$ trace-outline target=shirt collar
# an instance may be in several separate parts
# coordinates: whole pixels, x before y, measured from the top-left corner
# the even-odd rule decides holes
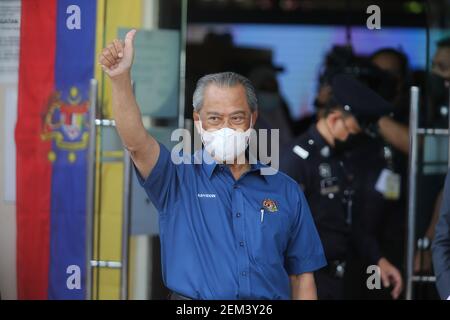
[[[322,147],[327,145],[330,146],[320,133],[317,128],[316,123],[313,123],[308,130],[311,137],[313,139],[317,146]]]
[[[328,149],[328,155],[326,156],[330,156],[334,154],[334,149],[324,138],[320,133],[317,128],[316,123],[315,123],[310,126],[310,127],[308,131],[311,138],[314,142],[316,146],[319,150]]]
[[[208,176],[208,178],[211,178],[216,168],[219,168],[227,165],[223,164],[218,164],[204,148],[202,150],[198,150],[194,155],[197,161],[201,160],[201,164],[205,172]],[[249,171],[244,174],[255,173],[262,177],[266,180],[266,175],[261,174],[261,169],[269,166],[262,164],[260,161],[256,161],[256,163],[251,164],[251,167]],[[251,159],[254,159],[254,156],[250,156]],[[203,153],[203,159],[200,157]]]

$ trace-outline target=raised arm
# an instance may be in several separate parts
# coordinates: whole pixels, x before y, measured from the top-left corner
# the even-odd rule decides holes
[[[117,131],[126,149],[130,151],[131,158],[139,172],[144,179],[150,174],[158,159],[160,151],[158,142],[152,137],[148,133],[143,125],[139,108],[133,93],[130,73],[134,55],[133,42],[136,30],[133,30],[127,33],[124,42],[116,39],[103,49],[99,57],[99,61],[104,71],[110,77],[112,88],[112,109]]]
[[[380,118],[378,122],[380,132],[382,136],[385,140],[391,144],[396,148],[405,154],[409,154],[409,128],[406,126],[396,121],[390,117],[385,116]]]

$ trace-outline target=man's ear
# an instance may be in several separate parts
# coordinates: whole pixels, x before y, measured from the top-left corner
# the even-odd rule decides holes
[[[341,113],[335,109],[328,114],[326,121],[327,119],[328,125],[332,128],[334,128],[335,124],[341,117]]]
[[[200,117],[198,112],[197,111],[193,111],[193,116],[194,126],[199,134],[200,134],[201,130],[200,125]]]
[[[193,113],[193,120],[195,121],[199,121],[200,119],[199,113],[198,112],[194,110]]]

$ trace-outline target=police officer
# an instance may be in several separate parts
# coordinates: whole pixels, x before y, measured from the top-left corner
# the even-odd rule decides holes
[[[385,286],[394,285],[393,291],[397,297],[402,287],[401,276],[397,269],[381,255],[375,236],[370,232],[365,231],[354,209],[358,194],[355,183],[355,173],[348,164],[350,160],[348,151],[363,141],[364,137],[360,134],[364,128],[377,121],[379,117],[391,111],[391,106],[374,92],[349,75],[339,74],[332,79],[333,96],[319,112],[317,122],[312,125],[307,132],[294,141],[281,158],[281,170],[286,172],[302,186],[311,208],[312,214],[321,238],[328,263],[327,267],[315,272],[315,277],[319,299],[345,299],[345,269],[353,247],[357,249],[369,264],[374,264],[380,267],[381,277]]]

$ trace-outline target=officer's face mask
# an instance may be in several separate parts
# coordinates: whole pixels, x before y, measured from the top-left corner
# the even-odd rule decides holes
[[[212,131],[207,131],[203,129],[201,119],[199,122],[201,139],[207,152],[217,161],[223,163],[234,163],[236,159],[244,153],[248,145],[252,127],[252,116],[250,119],[250,127],[246,131],[236,130],[226,127]]]
[[[364,140],[364,137],[362,133],[349,133],[346,139],[345,140],[335,139],[334,142],[335,146],[334,147],[337,153],[346,152],[355,148],[362,144]]]
[[[334,148],[337,153],[344,152],[351,150],[358,146],[362,143],[364,139],[363,134],[359,133],[354,133],[350,132],[350,131],[345,124],[345,122],[344,118],[341,118],[341,121],[343,121],[344,127],[347,132],[347,136],[345,139],[341,139],[337,137],[334,137]]]

